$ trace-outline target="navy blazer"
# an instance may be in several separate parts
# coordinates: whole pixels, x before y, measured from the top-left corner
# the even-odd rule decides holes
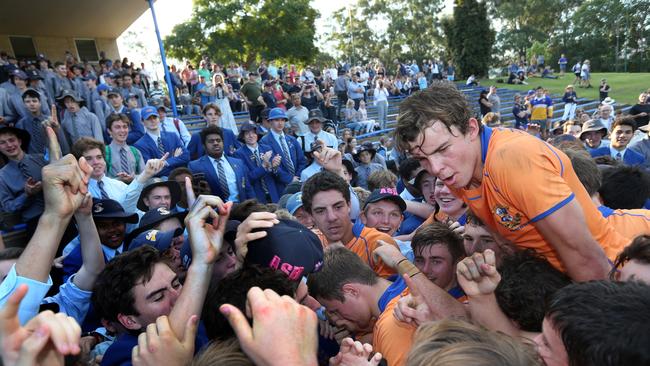
[[[264,192],[262,185],[262,179],[265,183],[267,188],[272,202],[278,202],[282,192],[278,190],[273,172],[268,171],[261,166],[257,165],[253,152],[245,145],[235,152],[234,156],[245,164],[249,172],[250,181],[258,201],[264,203],[269,203]],[[272,150],[271,148],[265,145],[258,144],[258,150],[260,155]]]
[[[226,128],[222,129],[223,133],[223,137],[224,151],[227,156],[232,156],[236,150],[240,148],[242,145],[231,130]],[[201,142],[200,133],[196,131],[191,137],[191,139],[188,145],[188,149],[190,153],[190,157],[192,160],[196,160],[205,154],[204,147]]]
[[[303,169],[307,166],[307,160],[298,142],[293,136],[284,135],[292,162],[293,162],[295,171],[294,176],[299,178]],[[260,140],[260,144],[270,146],[273,152],[273,156],[278,155],[283,156],[283,152],[281,147],[276,140],[271,132],[270,132]],[[289,173],[288,163],[283,158],[279,170]],[[293,178],[291,176],[291,180],[278,182],[278,188],[283,191],[288,183],[290,183]]]
[[[635,165],[640,165],[645,163],[645,157],[637,152],[628,148],[625,152],[623,156],[623,164],[632,166]],[[610,147],[601,147],[590,151],[591,157],[606,156],[611,156]]]
[[[188,150],[185,148],[178,135],[174,133],[161,131],[160,134],[164,150],[169,153],[169,157],[167,159],[167,166],[156,176],[160,177],[169,175],[170,172],[177,167],[186,166],[190,159]],[[134,145],[142,154],[143,159],[145,163],[150,159],[154,158],[158,159],[162,157],[162,155],[158,149],[157,144],[146,132]],[[174,152],[177,148],[181,148],[183,152],[180,156],[176,157],[173,156]]]
[[[228,197],[224,195],[219,184],[219,179],[214,166],[207,155],[205,155],[198,159],[191,161],[188,166],[193,174],[199,173],[203,173],[211,189],[212,194],[221,197],[224,202],[228,201]],[[235,173],[238,192],[239,193],[238,202],[241,202],[248,199],[255,198],[255,193],[249,179],[249,174],[245,164],[241,160],[232,157],[226,156],[226,158]]]

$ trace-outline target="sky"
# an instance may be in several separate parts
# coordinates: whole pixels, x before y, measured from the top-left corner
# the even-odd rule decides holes
[[[160,59],[151,13],[148,9],[142,16],[135,21],[117,40],[119,50],[122,57],[127,57],[135,63],[144,62],[148,65],[150,70],[158,68],[151,61]],[[154,4],[160,32],[163,38],[171,33],[174,26],[187,20],[191,17],[192,9],[192,0],[156,0]],[[316,32],[317,36],[329,31],[329,20],[334,12],[350,3],[350,0],[312,0],[312,7],[318,9],[321,15],[316,21]],[[454,0],[445,0],[445,11],[449,11]],[[144,44],[145,50],[133,46],[136,40]],[[333,49],[333,45],[325,45],[324,50],[329,52]],[[132,36],[133,32],[138,35],[137,39]]]

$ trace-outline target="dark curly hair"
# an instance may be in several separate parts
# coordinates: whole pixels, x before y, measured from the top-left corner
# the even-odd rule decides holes
[[[506,316],[515,321],[522,330],[530,332],[541,332],[541,327],[544,316],[545,305],[555,292],[571,283],[570,278],[553,267],[548,261],[531,250],[523,250],[504,257],[498,269],[502,279],[496,289],[495,294],[499,306]]]
[[[349,186],[343,178],[329,171],[323,171],[314,175],[307,180],[303,186],[302,191],[302,200],[304,209],[311,214],[312,206],[312,202],[315,195],[320,192],[332,190],[339,191],[345,200],[349,205],[351,199]]]

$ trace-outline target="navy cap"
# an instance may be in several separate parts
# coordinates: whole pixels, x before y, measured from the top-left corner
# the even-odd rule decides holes
[[[91,80],[96,80],[97,78],[94,74],[90,73],[88,74],[82,78],[84,81]]]
[[[125,222],[134,224],[138,222],[138,215],[134,213],[132,214],[127,214],[122,207],[117,201],[109,199],[93,199],[92,214],[93,218],[106,219],[116,219],[114,218],[124,219]]]
[[[181,228],[177,228],[176,230],[163,232],[159,230],[149,230],[142,232],[132,240],[128,247],[128,250],[132,250],[144,245],[148,245],[153,247],[160,251],[164,251],[171,247],[174,238],[182,235],[184,230]]]
[[[107,96],[113,95],[117,95],[121,96],[121,93],[119,89],[114,87],[110,87],[108,90]]]
[[[15,135],[19,139],[21,140],[21,148],[25,154],[28,150],[31,136],[26,130],[11,126],[4,126],[0,128],[0,134],[7,134],[7,133]],[[34,89],[28,89],[25,93],[29,91]]]
[[[134,98],[139,99],[139,95],[134,93],[128,93],[126,99],[127,100],[131,98]]]
[[[260,114],[263,119],[268,119],[270,111],[270,109],[268,108],[266,108],[262,110]]]
[[[281,222],[265,230],[268,234],[263,238],[249,242],[244,264],[254,264],[279,270],[283,272],[293,281],[299,281],[303,276],[320,270],[323,262],[323,247],[317,235],[298,222],[291,220],[278,220]]]
[[[106,73],[105,72],[104,77],[106,77],[114,78],[118,75],[114,72],[111,71]]]
[[[173,218],[177,218],[180,222],[183,227],[184,225],[184,219],[188,212],[179,212],[176,210],[170,210],[164,207],[160,207],[155,209],[150,210],[145,213],[140,220],[138,228],[132,231],[127,237],[126,242],[130,242],[134,238],[141,233],[145,231],[153,229],[160,223],[168,219]]]
[[[29,80],[43,80],[43,78],[37,70],[28,70],[26,73]]]
[[[23,71],[19,69],[16,69],[11,72],[11,76],[17,77],[20,79],[24,80],[28,80],[28,75]]]
[[[363,208],[365,210],[369,203],[373,203],[378,202],[384,200],[389,200],[397,204],[401,211],[404,212],[406,209],[406,204],[395,188],[386,187],[384,188],[378,188],[371,192],[366,201]]]
[[[71,90],[63,90],[60,95],[57,99],[56,97],[57,101],[62,102],[68,97],[72,98],[75,102],[79,103],[83,103],[84,101],[82,98],[77,95],[77,93]]]
[[[236,237],[237,229],[241,222],[237,220],[228,220],[226,224],[226,228],[224,234],[224,241],[223,245],[231,245],[234,249],[234,241]],[[192,259],[192,255],[191,246],[188,239],[186,240],[181,249],[180,254],[181,261],[184,267],[189,269]]]

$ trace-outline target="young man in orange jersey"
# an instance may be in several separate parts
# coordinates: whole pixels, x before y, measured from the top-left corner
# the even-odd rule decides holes
[[[612,260],[628,241],[615,231],[600,214],[576,175],[567,156],[548,144],[525,133],[507,129],[493,129],[482,125],[472,116],[466,98],[454,85],[440,83],[413,95],[401,103],[396,136],[399,147],[420,161],[424,168],[444,182],[488,226],[519,247],[532,248],[559,269],[566,272],[573,280],[582,281],[605,278],[609,270],[608,257]]]

